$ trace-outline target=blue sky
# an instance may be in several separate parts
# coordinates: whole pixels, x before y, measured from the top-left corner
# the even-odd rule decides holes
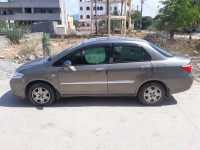
[[[150,16],[154,17],[157,13],[158,9],[158,5],[160,8],[161,6],[159,2],[161,0],[146,0],[144,6],[144,10],[143,15],[146,16]],[[69,15],[78,14],[79,12],[79,0],[65,0],[65,1],[67,5],[67,10]],[[137,9],[137,5],[139,5],[139,9],[141,9],[140,4],[140,0],[132,0],[132,4],[135,8],[135,10]]]

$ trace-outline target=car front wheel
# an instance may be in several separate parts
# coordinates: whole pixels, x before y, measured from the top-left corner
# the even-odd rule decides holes
[[[43,83],[35,83],[37,84],[33,84],[30,88],[28,92],[28,95],[29,99],[34,105],[39,106],[47,106],[51,104],[55,99],[55,93],[52,87],[47,84]]]
[[[141,102],[142,103],[146,105],[152,106],[157,105],[161,103],[165,97],[165,92],[166,94],[164,87],[161,85],[157,83],[151,82],[153,83],[148,83],[142,86],[139,91],[138,96],[138,97]]]

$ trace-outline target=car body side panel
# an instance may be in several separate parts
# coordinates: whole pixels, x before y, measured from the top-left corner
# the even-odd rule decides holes
[[[136,91],[138,86],[144,81],[152,77],[152,66],[150,61],[148,62],[141,62],[123,63],[109,64],[108,73],[108,94],[131,94],[136,95]],[[141,68],[144,66],[149,66],[149,68]]]
[[[97,65],[90,65],[76,66],[72,66],[68,69],[64,69],[64,67],[60,68],[58,74],[59,83],[60,87],[60,93],[63,95],[67,95],[74,94],[78,95],[80,94],[84,95],[91,94],[107,94],[107,76],[106,71],[107,73],[108,64],[101,64]]]
[[[168,60],[160,61],[152,61],[153,69],[152,81],[153,80],[157,80],[162,82],[170,89],[170,93],[172,94],[180,92],[182,92],[189,89],[191,86],[193,82],[193,78],[192,74],[187,72],[187,71],[182,68],[183,65],[187,65],[187,62],[185,62],[177,61],[177,59],[171,58],[171,59],[169,58]]]
[[[56,91],[60,91],[57,76],[58,68],[44,65],[39,66],[41,67],[36,67],[33,69],[28,69],[24,70],[24,72],[25,76],[20,80],[14,82],[16,79],[12,79],[11,82],[12,86],[10,87],[19,86],[16,84],[20,81],[20,87],[23,87],[23,89],[21,88],[15,88],[16,94],[13,94],[20,97],[25,98],[25,90],[27,85],[32,82],[39,81],[43,81],[48,83],[52,85]],[[21,92],[19,91],[23,91],[23,93]],[[20,93],[22,94],[19,94]]]

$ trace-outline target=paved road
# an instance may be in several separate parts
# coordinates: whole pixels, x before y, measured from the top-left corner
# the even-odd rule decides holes
[[[56,102],[53,106],[44,108],[40,107],[34,107],[27,101],[21,100],[12,96],[10,90],[7,80],[0,82],[0,150],[72,150],[158,150],[199,150],[200,144],[200,83],[196,82],[189,91],[171,96],[165,100],[162,106],[148,107],[141,105],[136,98],[70,98]]]

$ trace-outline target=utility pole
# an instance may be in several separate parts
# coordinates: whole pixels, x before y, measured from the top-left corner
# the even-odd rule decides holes
[[[137,24],[136,28],[138,31],[138,21],[139,17],[138,19],[139,15],[139,11],[138,13],[139,9],[138,11],[139,5],[137,5]]]
[[[97,0],[95,0],[95,16],[96,20],[95,18],[96,28],[96,36],[98,34],[97,23]]]
[[[140,32],[142,28],[142,18],[143,6],[145,0],[141,0],[141,12],[140,25]]]

